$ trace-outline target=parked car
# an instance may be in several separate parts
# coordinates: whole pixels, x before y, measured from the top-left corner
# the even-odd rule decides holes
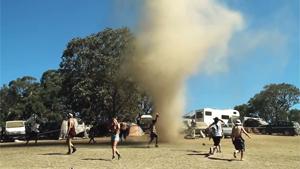
[[[233,125],[235,124],[231,123],[227,123],[229,124],[225,124],[222,129],[223,131],[223,137],[226,138],[227,137],[231,137]]]
[[[24,121],[18,120],[20,121],[6,121],[5,124],[5,128],[3,134],[4,141],[5,140],[10,140],[21,139],[25,139],[26,130],[25,129],[25,121]]]
[[[234,127],[234,122],[238,119],[240,118],[236,116],[234,116],[229,119],[227,125],[226,123],[224,124],[222,129],[223,131],[223,136],[224,138],[229,137],[231,137],[232,131],[233,125]]]
[[[299,135],[300,133],[300,126],[298,122],[292,121],[278,121],[267,125],[263,125],[259,127],[261,133],[266,134],[280,133],[284,135],[293,135],[291,136]]]
[[[264,120],[261,118],[256,118],[248,117],[245,121],[244,119],[243,126],[246,127],[258,127],[264,125],[268,125],[268,123]]]

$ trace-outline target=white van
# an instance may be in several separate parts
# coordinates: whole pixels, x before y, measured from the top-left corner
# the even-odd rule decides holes
[[[230,109],[217,109],[209,108],[206,108],[202,109],[194,110],[185,115],[184,114],[184,118],[189,119],[195,119],[196,123],[199,122],[204,122],[207,126],[213,123],[215,117],[219,117],[218,118],[223,120],[225,124],[227,124],[229,119],[232,118],[238,118],[240,117],[240,113],[236,110]]]
[[[214,122],[213,118],[214,119],[216,117],[223,120],[225,124],[224,126],[228,126],[228,123],[229,119],[235,119],[240,117],[240,113],[236,110],[230,109],[219,109],[207,108],[203,108],[205,109],[200,109],[194,110],[188,113],[183,116],[183,121],[186,127],[187,125],[188,129],[193,129],[195,134],[200,136],[203,137],[203,134],[208,126]],[[196,123],[194,128],[191,128],[191,123],[193,119],[195,123]],[[231,133],[231,129],[230,127],[230,131]]]
[[[18,139],[24,139],[25,137],[26,132],[25,127],[25,121],[17,120],[19,121],[6,121],[5,126],[5,130],[4,135],[5,139],[13,140]]]

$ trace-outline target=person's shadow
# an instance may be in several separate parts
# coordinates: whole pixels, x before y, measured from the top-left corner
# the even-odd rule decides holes
[[[85,158],[81,160],[94,160],[107,161],[113,161],[111,159],[97,158]]]
[[[226,161],[230,162],[233,161],[237,161],[237,159],[226,158],[212,157],[208,156],[208,159],[215,160]]]
[[[226,161],[232,162],[230,161],[238,161],[235,159],[228,158],[224,158],[214,157],[210,156],[210,154],[206,152],[200,151],[191,150],[187,150],[187,152],[192,152],[186,155],[192,155],[190,156],[194,155],[198,155],[206,157],[211,160],[215,160]]]
[[[69,155],[66,153],[46,153],[44,154],[39,154],[42,155]]]
[[[186,154],[191,156],[194,155],[198,155],[206,157],[210,156],[209,155],[209,153],[201,151],[189,150],[186,152],[190,152],[192,153]]]

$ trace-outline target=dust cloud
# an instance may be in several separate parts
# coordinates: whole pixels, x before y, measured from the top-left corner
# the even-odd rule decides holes
[[[243,17],[237,12],[229,9],[218,1],[214,0],[150,0],[144,2],[139,24],[139,28],[136,34],[136,52],[127,63],[128,72],[130,72],[137,81],[148,93],[153,99],[155,107],[155,112],[160,112],[160,117],[158,121],[157,129],[159,133],[160,141],[165,141],[170,142],[175,141],[177,137],[182,124],[181,117],[185,109],[185,80],[190,76],[202,70],[201,68],[203,61],[212,59],[212,63],[216,63],[209,68],[212,69],[218,69],[218,64],[226,55],[228,43],[234,32],[240,30],[243,26]]]

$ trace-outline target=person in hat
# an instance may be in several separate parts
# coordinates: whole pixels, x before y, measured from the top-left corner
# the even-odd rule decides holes
[[[209,125],[207,129],[211,131],[211,136],[213,140],[214,144],[210,149],[209,154],[212,155],[214,154],[217,149],[217,152],[221,152],[221,144],[220,144],[222,136],[223,136],[222,131],[222,126],[224,123],[225,122],[217,117],[215,117],[213,123]]]
[[[76,153],[74,152],[77,150],[75,146],[72,144],[72,140],[75,136],[76,135],[75,126],[75,118],[74,120],[73,115],[74,114],[70,113],[68,115],[68,122],[67,137],[68,151],[67,155],[68,154]],[[72,148],[72,152],[71,150]]]
[[[240,158],[241,162],[243,160],[243,156],[245,149],[245,142],[243,138],[242,137],[243,132],[247,137],[251,138],[250,136],[245,130],[242,125],[241,121],[238,119],[237,119],[234,126],[233,125],[232,132],[232,136],[231,134],[232,140],[233,145],[234,143],[235,150],[233,154],[234,158],[236,158],[236,154],[239,153],[241,154]]]

